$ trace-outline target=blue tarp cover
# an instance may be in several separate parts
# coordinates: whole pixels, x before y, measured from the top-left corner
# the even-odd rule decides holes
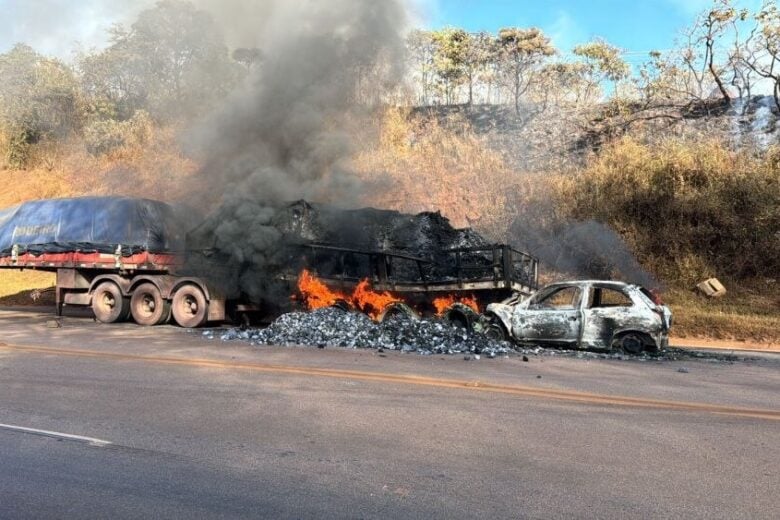
[[[162,202],[144,199],[117,197],[82,197],[31,201],[9,208],[0,210],[0,257],[9,255],[14,245],[18,246],[19,253],[29,252],[35,254],[76,251],[113,253],[119,245],[124,256],[142,251],[157,252],[182,250],[184,237],[181,221],[174,208]]]

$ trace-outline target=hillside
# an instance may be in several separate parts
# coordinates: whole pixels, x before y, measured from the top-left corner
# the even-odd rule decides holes
[[[316,3],[311,10],[289,2],[283,7],[302,19],[327,19],[329,24],[296,25],[288,31],[249,32],[248,47],[235,46],[241,32],[219,12],[187,0],[159,2],[140,12],[130,26],[111,29],[105,47],[82,52],[70,62],[47,56],[21,42],[0,56],[0,207],[35,198],[93,194],[142,196],[194,206],[206,213],[219,206],[228,208],[230,239],[241,244],[249,221],[254,233],[245,253],[262,255],[264,216],[277,201],[305,199],[345,207],[373,206],[409,212],[440,211],[458,226],[471,226],[493,240],[511,242],[541,258],[546,277],[613,277],[662,289],[680,310],[679,331],[763,338],[779,334],[776,281],[780,272],[780,152],[778,126],[780,79],[773,67],[780,12],[768,5],[754,12],[718,7],[691,21],[689,36],[635,65],[622,49],[600,38],[561,50],[540,28],[504,27],[492,33],[459,29],[409,30],[402,3],[382,2],[374,9],[337,13],[346,18],[332,27],[331,10]],[[695,295],[695,284],[716,275],[730,290],[718,303]]]
[[[658,140],[646,126],[634,126],[595,149],[576,149],[585,132],[562,132],[559,153],[541,138],[544,121],[533,120],[521,125],[511,111],[493,107],[452,107],[433,109],[387,109],[359,122],[361,126],[370,125],[374,132],[355,134],[356,150],[349,163],[366,188],[352,206],[370,205],[410,212],[439,209],[459,226],[471,225],[497,240],[508,240],[542,258],[545,279],[573,276],[616,277],[666,288],[666,296],[678,316],[676,333],[777,342],[780,325],[780,303],[776,288],[780,247],[780,171],[774,146],[759,154],[749,154],[724,137],[740,121],[741,139],[759,141],[764,135],[752,133],[755,115],[735,116],[728,112],[680,120],[675,131]],[[3,206],[32,198],[82,194],[120,194],[152,196],[174,202],[190,200],[200,190],[191,178],[198,165],[181,152],[163,129],[155,129],[163,139],[94,158],[71,142],[55,152],[56,166],[4,173],[14,178],[13,189],[2,191]],[[710,301],[691,290],[698,280],[717,275],[731,291],[723,300]],[[545,151],[547,164],[517,161],[533,149]],[[20,288],[5,273],[6,295]],[[43,158],[41,164],[54,164],[54,158]],[[556,166],[554,157],[566,157]],[[83,182],[87,176],[100,181]]]

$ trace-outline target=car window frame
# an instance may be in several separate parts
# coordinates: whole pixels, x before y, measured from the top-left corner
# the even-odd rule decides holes
[[[530,309],[544,311],[566,311],[579,309],[581,305],[583,296],[583,288],[578,285],[564,285],[560,286],[556,286],[547,291],[539,295],[539,299],[534,298],[536,301],[531,302]],[[542,306],[542,302],[552,297],[559,292],[573,288],[576,292],[573,303],[569,306],[565,307],[546,307]]]
[[[587,310],[597,309],[633,308],[637,306],[637,303],[632,296],[628,287],[621,287],[601,285],[596,284],[591,286],[588,295],[588,300],[586,308]],[[631,303],[627,305],[611,305],[603,306],[605,305],[594,306],[595,294],[595,290],[609,290],[617,292],[623,295]]]

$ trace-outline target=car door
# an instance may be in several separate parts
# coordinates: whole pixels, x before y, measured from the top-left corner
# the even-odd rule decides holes
[[[579,341],[582,320],[580,306],[582,298],[582,288],[575,285],[562,285],[549,288],[541,292],[530,300],[527,305],[517,308],[514,314],[512,327],[514,337],[521,342],[529,342],[575,344]]]
[[[632,317],[636,312],[634,302],[625,288],[617,286],[601,285],[595,285],[591,288],[583,309],[582,320],[583,324],[582,339],[583,346],[590,348],[606,349],[610,348],[615,331],[631,323]]]

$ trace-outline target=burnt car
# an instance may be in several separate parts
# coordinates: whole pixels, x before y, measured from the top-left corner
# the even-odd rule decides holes
[[[486,311],[482,326],[484,332],[495,339],[511,339],[521,344],[549,344],[574,348],[606,350],[621,349],[630,353],[639,353],[645,350],[665,349],[668,345],[668,335],[672,322],[672,313],[652,292],[640,286],[621,282],[588,280],[556,283],[544,287],[525,300],[517,297],[489,305]]]

